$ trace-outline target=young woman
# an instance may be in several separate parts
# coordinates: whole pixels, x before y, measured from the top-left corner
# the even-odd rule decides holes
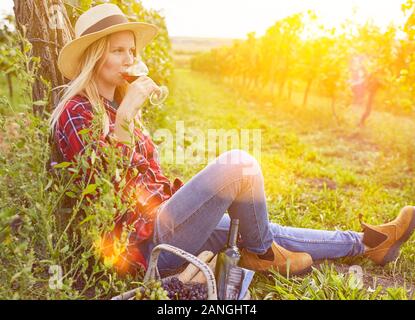
[[[272,267],[281,273],[300,274],[310,269],[314,259],[332,259],[348,256],[365,255],[379,265],[383,265],[395,259],[403,242],[407,240],[415,228],[415,207],[404,207],[395,221],[377,226],[363,224],[363,232],[310,230],[283,226],[269,222],[262,173],[257,161],[246,152],[235,150],[223,153],[183,185],[178,178],[172,183],[163,174],[158,160],[157,149],[150,137],[135,127],[133,119],[139,118],[141,106],[157,86],[150,77],[142,76],[129,85],[121,75],[143,48],[157,34],[157,28],[149,24],[128,21],[116,5],[104,4],[92,8],[80,16],[75,26],[76,38],[62,49],[58,62],[60,70],[65,77],[71,80],[60,102],[52,113],[50,124],[62,155],[69,162],[84,151],[85,143],[79,131],[90,126],[94,116],[101,110],[104,114],[101,144],[114,143],[123,151],[128,169],[137,168],[139,173],[131,176],[129,188],[137,205],[134,211],[117,218],[117,226],[125,222],[135,227],[134,232],[130,232],[128,249],[116,263],[119,270],[132,271],[139,266],[146,268],[150,252],[154,246],[160,243],[168,243],[196,255],[203,250],[219,251],[225,244],[231,217],[240,219],[241,266],[257,271],[266,271]],[[159,270],[163,273],[177,269],[184,261],[169,253],[162,253],[159,260]]]

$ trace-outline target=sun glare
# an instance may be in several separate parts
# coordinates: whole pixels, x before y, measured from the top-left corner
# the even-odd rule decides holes
[[[391,23],[401,24],[404,18],[400,8],[404,0],[303,0],[280,1],[260,0],[253,1],[249,0],[228,0],[224,1],[216,0],[204,1],[178,0],[174,1],[166,0],[143,0],[143,4],[147,7],[159,10],[165,15],[170,36],[218,37],[223,38],[244,38],[248,32],[256,32],[257,35],[261,35],[277,21],[295,13],[311,10],[318,16],[322,24],[326,27],[336,27],[347,20],[360,23],[370,20],[381,27],[385,28]]]

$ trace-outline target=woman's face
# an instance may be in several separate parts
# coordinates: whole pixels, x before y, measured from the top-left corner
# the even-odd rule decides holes
[[[135,39],[134,34],[130,31],[123,31],[109,35],[109,48],[108,50],[101,59],[103,59],[103,63],[98,73],[98,77],[101,83],[104,83],[108,86],[119,86],[126,83],[120,74],[129,66],[133,63],[135,54]]]

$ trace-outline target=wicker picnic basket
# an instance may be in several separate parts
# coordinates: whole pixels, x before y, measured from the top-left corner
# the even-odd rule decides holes
[[[153,248],[150,258],[149,265],[146,273],[144,278],[144,282],[147,282],[151,280],[167,280],[178,275],[174,275],[161,279],[157,266],[158,259],[160,254],[162,250],[167,251],[180,257],[199,268],[200,270],[206,278],[207,282],[207,300],[217,300],[217,293],[215,277],[212,271],[208,265],[193,255],[179,248],[166,244],[160,244]],[[121,294],[112,298],[111,300],[133,300],[137,289],[140,288],[136,288]],[[249,291],[248,290],[243,299],[244,300],[250,300]]]

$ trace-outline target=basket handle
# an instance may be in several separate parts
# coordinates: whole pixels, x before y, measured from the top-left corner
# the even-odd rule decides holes
[[[151,255],[148,268],[144,278],[144,282],[151,280],[160,280],[161,278],[157,266],[158,259],[160,254],[162,250],[167,251],[178,256],[183,258],[189,262],[193,264],[199,268],[207,279],[208,300],[217,300],[217,294],[216,283],[214,275],[211,269],[202,261],[193,255],[179,248],[166,244],[160,244],[153,248]],[[111,300],[123,300],[130,299],[134,296],[137,289],[134,289],[112,298]]]
[[[166,244],[160,244],[153,249],[151,254],[148,268],[146,274],[144,278],[144,282],[151,280],[151,279],[160,280],[160,275],[157,266],[157,262],[160,254],[162,250],[167,251],[180,257],[184,259],[193,264],[201,270],[207,280],[208,300],[217,300],[217,296],[216,283],[214,275],[212,271],[206,263],[205,263],[195,256],[179,248]]]

